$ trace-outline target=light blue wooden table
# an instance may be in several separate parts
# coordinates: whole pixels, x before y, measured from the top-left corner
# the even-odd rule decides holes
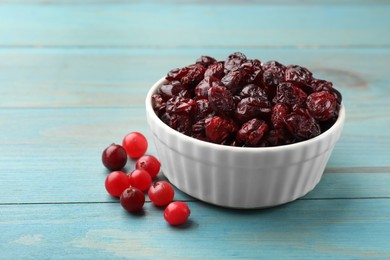
[[[390,1],[322,1],[198,1],[52,0],[18,0],[0,2],[0,259],[196,259],[229,258],[284,259],[289,258],[390,259],[390,249]],[[171,228],[162,218],[163,211],[146,202],[143,216],[127,214],[116,200],[106,194],[103,183],[107,174],[100,161],[102,150],[112,142],[119,142],[130,131],[141,131],[151,140],[145,117],[144,99],[149,87],[170,69],[192,63],[201,55],[210,55],[222,60],[233,51],[242,51],[250,57],[264,61],[275,59],[287,64],[300,64],[309,68],[318,76],[331,80],[343,94],[347,117],[343,135],[332,155],[319,185],[306,196],[292,203],[270,209],[245,211],[224,209],[200,202],[177,191],[175,199],[187,201],[192,211],[189,222],[181,228]],[[155,154],[155,148],[151,145],[147,153]],[[134,168],[134,162],[128,162],[127,170]]]

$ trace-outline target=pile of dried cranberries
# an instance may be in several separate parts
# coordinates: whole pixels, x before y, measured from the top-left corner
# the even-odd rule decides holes
[[[167,222],[172,225],[180,225],[186,222],[190,214],[190,210],[188,206],[185,202],[177,201],[172,202],[174,198],[174,190],[171,184],[165,181],[157,181],[153,182],[153,178],[157,176],[160,170],[161,165],[158,159],[152,155],[145,155],[148,145],[147,139],[140,132],[132,132],[124,137],[122,145],[112,144],[105,149],[102,154],[102,161],[104,166],[112,172],[106,178],[105,183],[105,187],[108,193],[112,196],[120,198],[120,202],[123,208],[129,212],[138,212],[142,210],[145,202],[145,193],[147,193],[152,203],[158,207],[166,207],[164,211],[164,217]],[[128,174],[120,170],[127,164],[127,157],[137,159],[134,170]]]
[[[201,140],[225,145],[236,146],[262,147],[283,145],[303,141],[317,136],[331,127],[337,119],[342,99],[340,92],[336,90],[331,82],[314,78],[311,72],[304,67],[293,65],[286,66],[276,61],[270,61],[263,63],[256,59],[248,59],[244,54],[237,52],[232,54],[224,61],[220,61],[208,56],[203,56],[198,59],[195,64],[169,71],[166,77],[167,82],[159,87],[157,93],[152,96],[153,106],[156,113],[162,121],[172,128],[184,134]]]

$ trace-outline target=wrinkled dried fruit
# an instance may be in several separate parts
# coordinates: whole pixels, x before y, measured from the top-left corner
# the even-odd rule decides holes
[[[153,109],[163,122],[172,128],[191,137],[204,141],[233,146],[254,146],[258,147],[284,145],[302,141],[315,137],[330,128],[337,120],[342,99],[340,92],[334,88],[332,82],[314,78],[312,74],[307,68],[297,65],[286,66],[276,61],[269,61],[262,64],[259,59],[248,59],[243,53],[235,52],[227,57],[225,61],[218,61],[214,58],[209,56],[202,56],[196,60],[195,64],[169,71],[166,77],[167,82],[161,85],[152,97]]]

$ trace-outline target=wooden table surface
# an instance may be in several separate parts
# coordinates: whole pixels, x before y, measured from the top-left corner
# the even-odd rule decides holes
[[[210,259],[243,258],[284,259],[289,258],[390,259],[390,21],[390,1],[268,1],[264,0],[240,1],[208,1],[62,0],[8,0],[0,2],[0,259]],[[223,59],[234,51],[242,51],[249,57],[264,61],[275,59],[287,64],[299,64],[310,68],[316,76],[328,79],[342,92],[347,113],[347,118],[342,137],[335,148],[319,185],[305,197],[285,205],[268,209],[247,211],[226,209],[206,204],[177,191],[174,199],[187,201],[191,209],[190,221],[177,229],[169,226],[162,217],[163,211],[146,201],[143,215],[127,214],[115,199],[106,194],[104,183],[107,173],[101,163],[101,154],[104,148],[113,142],[120,143],[124,135],[132,131],[140,131],[152,140],[145,118],[144,98],[150,86],[172,68],[193,63],[201,54]],[[135,166],[131,160],[126,167],[128,172]],[[151,144],[148,153],[157,154]]]

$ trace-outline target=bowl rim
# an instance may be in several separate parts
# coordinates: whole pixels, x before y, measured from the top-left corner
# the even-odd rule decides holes
[[[168,133],[175,136],[180,139],[183,139],[184,141],[191,142],[198,146],[205,148],[217,150],[240,152],[257,153],[262,152],[260,151],[274,152],[282,150],[294,150],[302,147],[311,145],[313,143],[319,142],[324,139],[333,134],[337,129],[342,128],[345,120],[345,106],[341,103],[338,117],[335,123],[327,130],[319,135],[315,137],[301,142],[277,146],[265,147],[240,147],[224,145],[218,144],[197,139],[186,135],[170,127],[163,122],[156,114],[152,106],[152,95],[156,93],[157,88],[162,84],[168,82],[164,77],[159,80],[153,84],[153,86],[149,90],[146,97],[145,102],[147,116],[157,124],[160,128],[164,128]]]

